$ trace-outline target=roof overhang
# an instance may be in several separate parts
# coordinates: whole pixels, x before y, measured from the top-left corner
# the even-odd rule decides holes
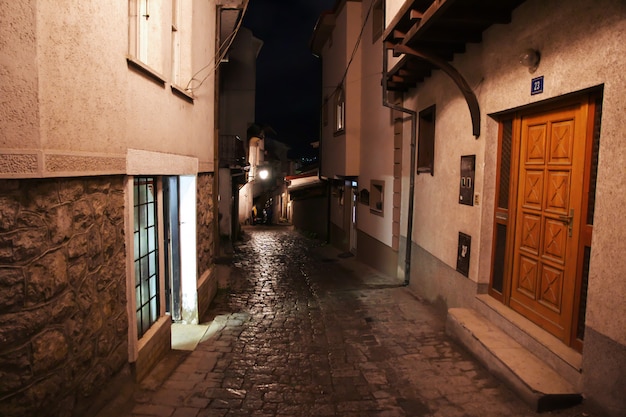
[[[310,42],[310,48],[314,55],[321,56],[321,52],[323,47],[331,35],[335,27],[336,17],[334,11],[325,11],[319,17],[313,32]]]
[[[451,62],[456,54],[465,52],[467,43],[482,43],[482,33],[493,24],[510,24],[513,10],[526,0],[407,0],[385,30],[384,37],[387,47],[394,50],[394,55],[402,58],[387,72],[385,81],[388,91],[405,91],[416,86],[430,76],[433,70],[441,68],[436,64],[422,56],[433,57],[438,61]],[[397,45],[417,51],[418,55],[407,54],[399,48],[393,48]]]
[[[318,177],[317,173],[312,174],[308,174],[293,176],[286,177],[285,180],[289,181],[288,190],[291,192],[324,184],[325,182]]]
[[[219,0],[215,3],[219,8],[219,21],[220,26],[219,28],[220,44],[222,44],[232,36],[236,29],[242,16],[243,10],[246,6],[246,0]]]

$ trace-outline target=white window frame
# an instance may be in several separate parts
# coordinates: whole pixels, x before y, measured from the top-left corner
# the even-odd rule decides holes
[[[334,115],[334,125],[335,133],[340,133],[344,132],[345,128],[345,115],[346,111],[345,102],[345,92],[343,86],[342,86],[337,89],[335,95],[334,106],[335,110]]]

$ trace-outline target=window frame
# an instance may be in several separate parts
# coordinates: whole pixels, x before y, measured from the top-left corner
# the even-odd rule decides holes
[[[152,14],[151,10],[156,10],[153,8],[148,9],[142,16],[142,9],[143,5],[149,5],[148,0],[129,0],[128,5],[129,21],[128,44],[127,62],[129,67],[135,70],[164,88],[168,78],[163,75],[166,70],[166,65],[163,54],[163,42],[166,42],[162,31],[165,17],[162,8],[157,8],[158,12]],[[151,29],[146,26],[148,22],[157,22],[152,24]],[[160,36],[149,36],[151,32],[158,34]],[[150,60],[150,56],[155,56],[156,58]],[[145,21],[141,18],[148,17]]]
[[[384,31],[384,22],[385,18],[384,5],[384,0],[374,0],[374,3],[372,7],[372,43],[374,43],[380,39]]]
[[[157,323],[161,315],[161,301],[162,282],[159,245],[160,229],[159,223],[158,182],[159,178],[151,176],[135,176],[133,180],[133,221],[134,251],[133,257],[135,309],[137,339],[141,339],[153,325]],[[145,226],[145,232],[143,232],[141,211],[145,209],[143,216],[146,221]],[[147,279],[144,279],[143,272],[144,264],[146,264],[148,271]],[[147,321],[148,325],[145,327],[144,310],[148,313]],[[147,249],[144,253],[142,243],[144,239],[148,240],[145,245]],[[148,295],[144,298],[144,288],[147,284]],[[141,198],[143,192],[144,199]]]
[[[385,200],[384,196],[385,190],[385,180],[376,180],[372,179],[370,182],[369,203],[370,213],[383,217],[384,217],[384,204]]]
[[[435,146],[436,112],[436,105],[434,104],[420,111],[418,115],[419,124],[418,129],[417,170],[417,174],[429,173],[434,177]]]
[[[345,92],[343,86],[339,86],[334,95],[334,133],[337,135],[341,134],[345,132],[345,123],[346,113]]]

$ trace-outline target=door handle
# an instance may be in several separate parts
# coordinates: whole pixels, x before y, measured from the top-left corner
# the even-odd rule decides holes
[[[563,221],[568,227],[568,236],[572,238],[573,229],[574,209],[570,209],[570,214],[568,215],[561,215],[559,216],[559,220]]]

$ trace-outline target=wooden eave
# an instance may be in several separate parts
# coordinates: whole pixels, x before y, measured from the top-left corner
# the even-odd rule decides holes
[[[388,48],[392,49],[396,45],[402,45],[424,54],[449,62],[453,60],[455,54],[464,53],[468,43],[482,43],[482,33],[493,24],[509,24],[513,10],[526,0],[407,0],[386,29],[383,36]],[[389,90],[405,91],[415,87],[427,77],[437,66],[416,56],[406,55],[388,72],[385,81]],[[396,55],[400,55],[396,50]]]

